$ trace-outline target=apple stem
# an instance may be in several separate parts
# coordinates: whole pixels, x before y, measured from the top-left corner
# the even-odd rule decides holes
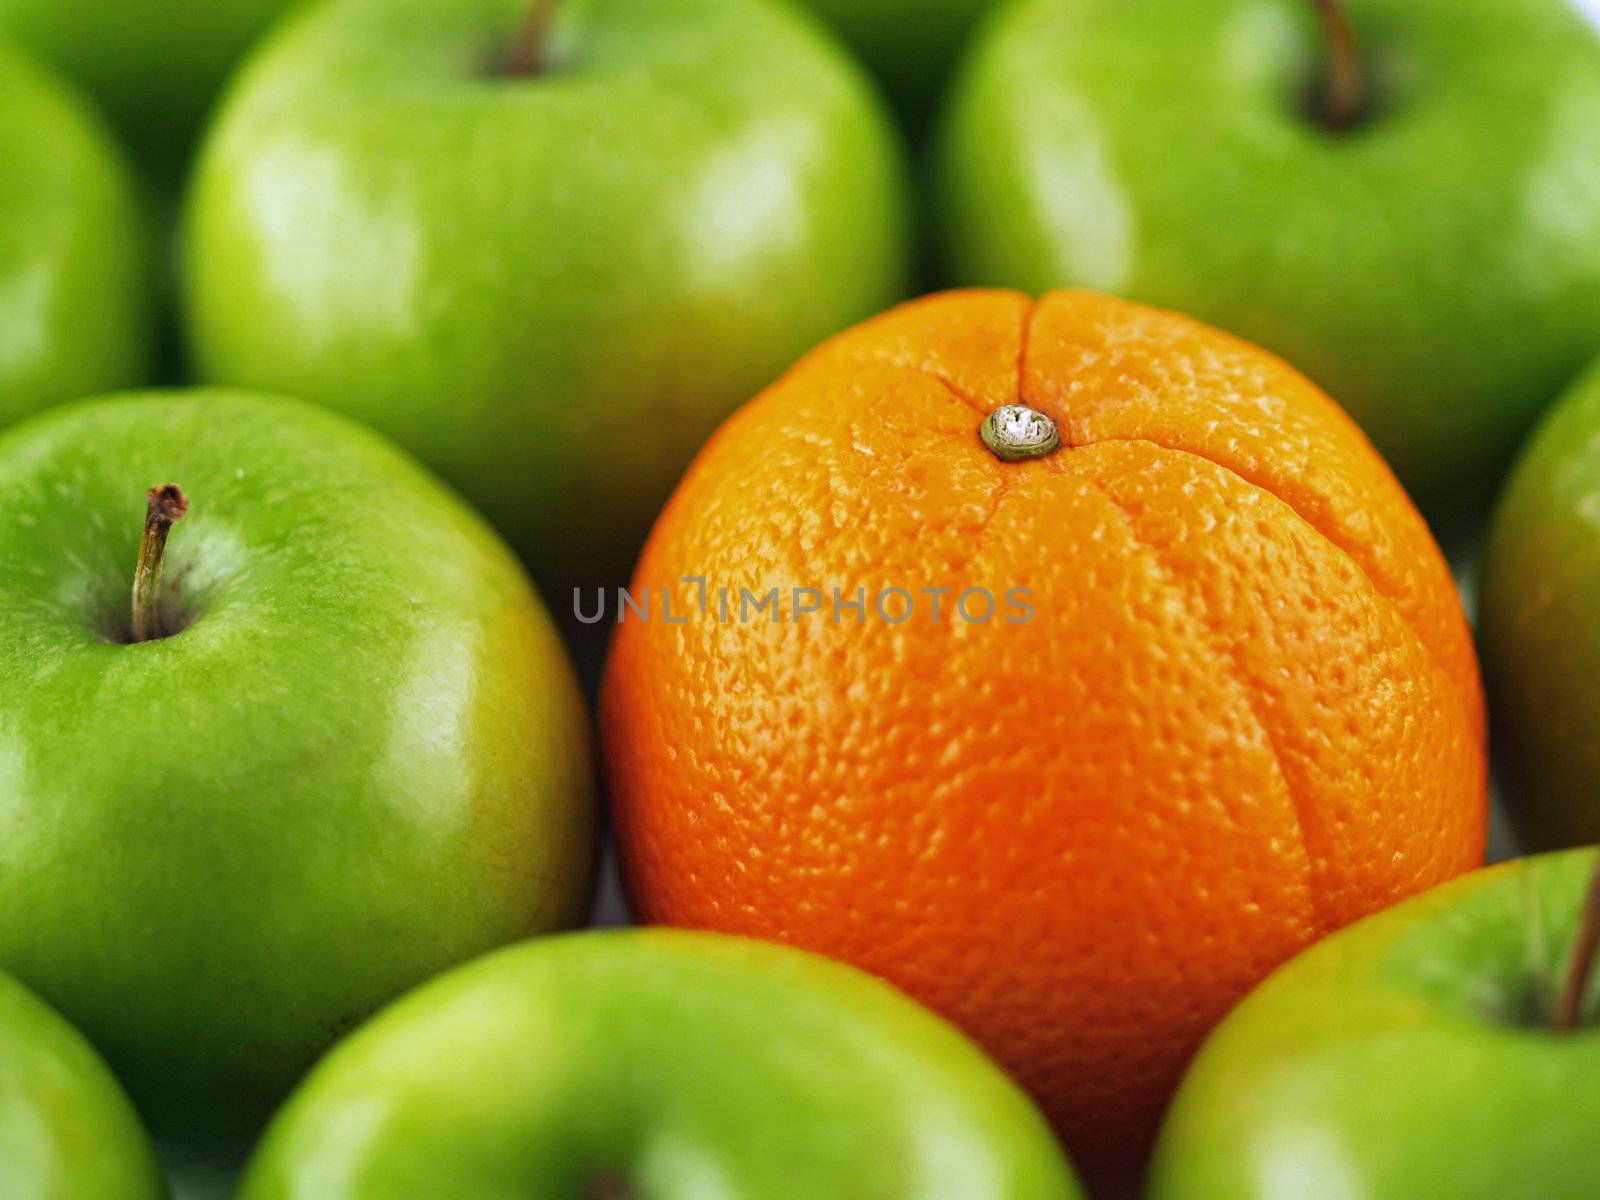
[[[525,76],[538,74],[545,65],[546,39],[556,0],[532,0],[514,41],[502,60],[501,71],[510,76]]]
[[[1325,89],[1320,99],[1319,119],[1331,129],[1342,130],[1354,125],[1361,115],[1364,90],[1362,64],[1353,28],[1342,0],[1313,0],[1321,20],[1328,47],[1328,69]]]
[[[147,493],[147,510],[132,590],[132,641],[143,642],[163,636],[160,626],[160,591],[165,547],[171,526],[186,514],[188,502],[182,490],[174,483],[150,488]]]
[[[1596,857],[1596,867],[1590,883],[1564,986],[1552,1018],[1552,1026],[1558,1032],[1570,1032],[1577,1026],[1584,1000],[1589,988],[1597,955],[1600,951],[1600,856]]]

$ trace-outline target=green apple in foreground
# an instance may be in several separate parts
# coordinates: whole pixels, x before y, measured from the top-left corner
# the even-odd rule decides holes
[[[1600,32],[1585,5],[1564,0],[1349,0],[1347,6],[1317,0],[1020,0],[989,24],[960,75],[938,149],[937,187],[942,240],[953,281],[1042,290],[1082,284],[1188,312],[1280,353],[1331,393],[1359,421],[1430,517],[1487,503],[1497,476],[1527,425],[1600,345]]]
[[[1542,849],[1600,841],[1600,521],[1600,365],[1598,361],[1557,404],[1523,451],[1497,508],[1481,568],[1480,643],[1496,721],[1497,769],[1503,774],[1505,805],[1524,840]]]
[[[244,71],[211,137],[188,202],[188,328],[196,371],[208,381],[271,388],[332,405],[386,432],[434,466],[495,522],[546,585],[622,581],[647,529],[689,458],[725,415],[821,338],[885,306],[901,293],[907,267],[900,153],[868,83],[806,14],[771,0],[333,0],[294,19]]]
[[[249,1129],[339,1033],[418,981],[497,945],[577,921],[587,901],[593,837],[586,719],[561,648],[524,574],[483,521],[391,445],[336,416],[297,402],[217,391],[108,398],[61,407],[0,435],[0,874],[0,968],[12,972],[83,1031],[106,1056],[159,1136],[213,1144]]]
[[[1589,956],[1600,933],[1600,883],[1592,850],[1511,862],[1463,877],[1335,934],[1280,969],[1235,1009],[1208,1039],[1176,1097],[1153,1162],[1148,1200],[1591,1200],[1600,1176],[1600,1001]]]
[[[900,115],[914,130],[921,131],[935,109],[961,51],[981,17],[996,6],[996,0],[810,0],[877,74]]]
[[[1042,1118],[1014,1085],[955,1030],[887,985],[845,966],[789,948],[717,935],[655,929],[576,934],[502,951],[429,984],[393,1006],[330,1053],[276,1118],[247,1172],[240,1200],[397,1200],[414,1197],[491,1200],[514,1196],[627,1200],[706,1200],[718,1196],[773,1200],[1070,1200],[1080,1193]]]
[[[167,1195],[153,1152],[133,1108],[113,1075],[84,1038],[24,987],[0,973],[0,1195],[9,1200],[162,1200]]]
[[[0,427],[63,399],[143,382],[150,368],[155,292],[147,278],[151,263],[150,234],[128,166],[90,105],[65,83],[7,45],[0,44]]]
[[[206,115],[229,72],[252,43],[293,0],[0,0],[0,35],[7,35],[49,60],[92,94],[158,183],[175,184],[186,167],[189,152]]]

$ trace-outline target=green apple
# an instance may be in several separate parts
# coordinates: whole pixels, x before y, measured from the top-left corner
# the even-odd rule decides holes
[[[1082,284],[1188,312],[1267,346],[1309,373],[1356,417],[1430,516],[1488,502],[1497,476],[1528,423],[1600,346],[1600,32],[1582,4],[1561,0],[1348,0],[1355,47],[1325,34],[1314,12],[1345,9],[1307,0],[1020,0],[987,26],[956,84],[937,152],[941,239],[955,281],[1042,290]],[[1350,96],[1329,115],[1331,97]]]
[[[539,0],[334,0],[292,21],[244,71],[209,143],[188,202],[188,326],[197,373],[208,381],[273,388],[334,406],[390,434],[440,471],[499,526],[546,584],[623,581],[644,533],[690,457],[721,419],[819,339],[884,307],[902,292],[907,258],[900,152],[868,84],[806,14],[768,0],[558,0],[551,11]]]
[[[445,968],[503,943],[575,922],[586,906],[593,840],[587,722],[561,649],[525,575],[486,524],[390,444],[334,415],[298,402],[222,391],[105,398],[59,408],[0,435],[0,915],[0,963],[64,1014],[105,1054],[158,1134],[219,1146],[265,1114],[328,1043],[393,996]]]
[[[810,0],[879,77],[900,114],[910,127],[920,132],[932,114],[963,47],[981,17],[996,5],[996,0]]]
[[[1524,840],[1538,849],[1600,841],[1600,365],[1598,361],[1553,408],[1521,455],[1496,511],[1481,568],[1480,641],[1497,729],[1497,768],[1502,774],[1507,808]]]
[[[1238,1006],[1208,1038],[1174,1100],[1151,1170],[1148,1200],[1591,1200],[1600,1176],[1600,1006],[1589,968],[1568,947],[1592,949],[1600,924],[1577,936],[1581,914],[1600,922],[1600,890],[1584,901],[1597,856],[1585,850],[1514,862],[1462,877],[1329,937],[1280,969]]]
[[[516,1196],[602,1200],[822,1200],[1066,1200],[1081,1195],[1042,1118],[1014,1085],[955,1030],[892,988],[853,969],[791,948],[710,934],[655,929],[583,933],[506,950],[452,972],[400,1001],[330,1053],[275,1119],[247,1172],[240,1200],[398,1200],[415,1197],[490,1200]]]
[[[144,382],[150,368],[155,292],[149,281],[150,233],[127,165],[90,105],[67,85],[13,49],[0,42],[0,427],[60,400]]]
[[[110,1071],[82,1035],[20,984],[0,973],[0,1194],[8,1200],[161,1200],[167,1194],[152,1150],[131,1104]]]
[[[0,0],[0,32],[35,50],[85,87],[96,99],[157,181],[170,184],[179,178],[206,115],[229,72],[253,42],[292,0]]]

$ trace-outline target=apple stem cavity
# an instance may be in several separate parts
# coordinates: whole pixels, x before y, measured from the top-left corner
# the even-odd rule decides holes
[[[181,488],[172,483],[150,488],[147,493],[147,510],[133,582],[131,635],[134,642],[143,642],[166,636],[161,627],[161,581],[166,543],[172,525],[183,518],[189,503]]]
[[[1327,45],[1327,74],[1318,103],[1318,119],[1332,130],[1347,130],[1362,117],[1365,87],[1362,63],[1354,31],[1343,0],[1313,0],[1322,25]]]
[[[1552,1018],[1552,1027],[1559,1033],[1571,1032],[1578,1025],[1584,1000],[1588,992],[1600,946],[1600,855],[1597,855],[1595,870],[1589,885],[1579,929],[1575,939],[1568,972]]]
[[[632,1200],[633,1192],[625,1184],[619,1176],[608,1173],[592,1181],[587,1190],[585,1200]]]
[[[540,73],[546,66],[547,35],[556,0],[531,0],[529,8],[513,42],[500,61],[499,70],[501,74],[514,77],[530,76]]]

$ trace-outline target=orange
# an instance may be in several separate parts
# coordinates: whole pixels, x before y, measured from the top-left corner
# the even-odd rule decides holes
[[[1199,322],[1094,294],[945,293],[895,310],[827,343],[730,419],[700,454],[652,534],[631,591],[654,604],[648,620],[624,609],[605,680],[602,715],[615,823],[629,893],[641,919],[773,938],[833,955],[885,977],[962,1026],[1033,1092],[1081,1164],[1099,1172],[1137,1165],[1186,1062],[1206,1031],[1259,979],[1314,939],[1481,862],[1486,821],[1484,719],[1474,651],[1446,563],[1391,473],[1342,410],[1281,360]],[[1003,463],[979,438],[985,415],[1019,402],[1054,420],[1062,445],[1046,457]],[[960,591],[983,588],[996,598],[988,621],[974,593],[967,619],[953,609]],[[738,611],[739,588],[759,598],[776,585],[782,608]],[[951,587],[937,622],[922,588]],[[866,588],[866,617],[834,607]]]

